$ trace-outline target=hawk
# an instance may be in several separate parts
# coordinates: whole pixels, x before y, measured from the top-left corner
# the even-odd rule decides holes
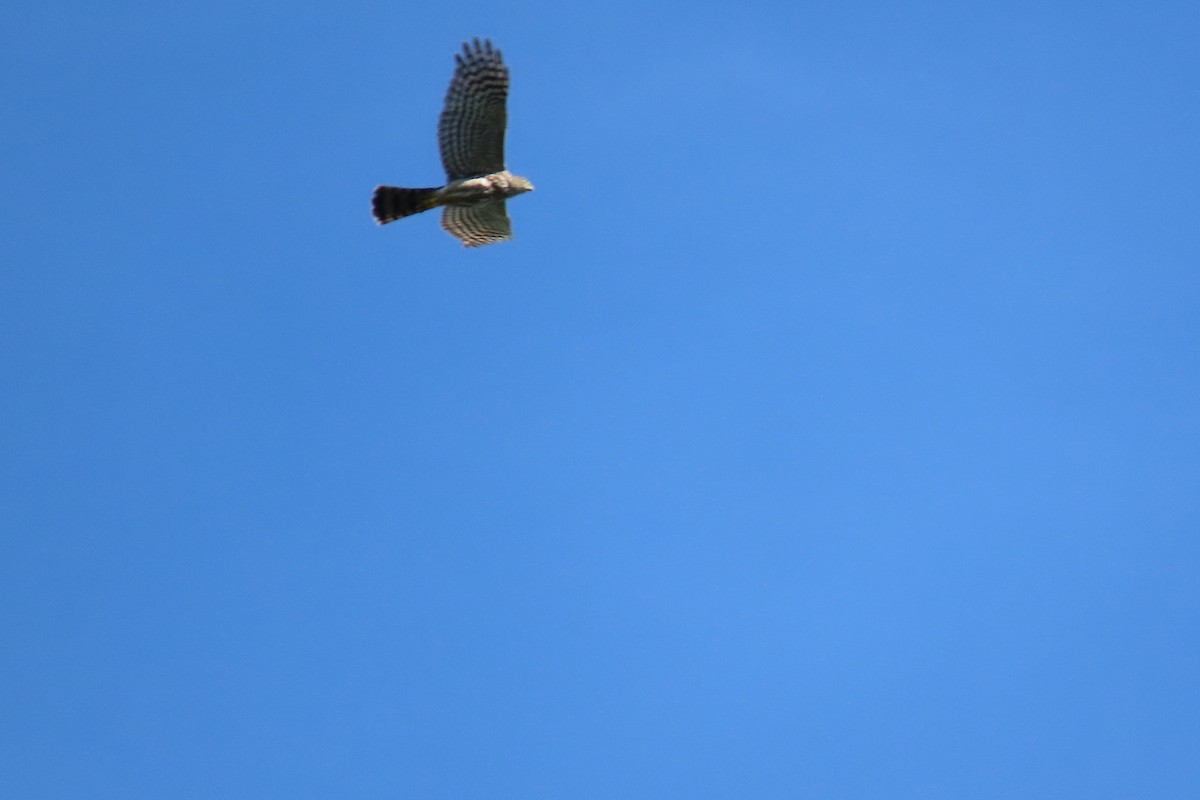
[[[469,248],[513,238],[506,210],[506,199],[534,189],[527,179],[508,172],[505,167],[504,144],[509,73],[499,49],[493,48],[491,41],[477,39],[463,45],[463,53],[455,55],[457,66],[446,95],[438,126],[439,149],[448,184],[439,188],[402,188],[383,185],[376,187],[373,199],[373,216],[380,225],[440,206],[444,207],[441,226]]]

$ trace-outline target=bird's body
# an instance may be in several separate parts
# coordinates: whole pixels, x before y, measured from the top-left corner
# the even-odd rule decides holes
[[[484,199],[499,200],[532,190],[532,186],[528,180],[505,170],[483,176],[453,181],[438,191],[438,196],[445,205],[469,205]]]
[[[511,238],[511,227],[506,211],[506,199],[534,189],[529,181],[506,170],[504,160],[504,139],[509,75],[500,53],[490,42],[477,40],[463,46],[463,54],[456,55],[457,67],[446,97],[438,128],[441,156],[448,183],[441,187],[417,189],[377,186],[373,199],[373,215],[380,225],[437,207],[444,207],[441,226],[468,246],[487,244]]]

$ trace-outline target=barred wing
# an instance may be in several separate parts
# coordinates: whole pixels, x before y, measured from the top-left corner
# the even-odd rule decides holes
[[[449,180],[479,176],[504,170],[504,140],[506,124],[506,101],[509,83],[509,74],[498,49],[494,49],[490,41],[476,38],[472,44],[463,44],[463,54],[456,54],[457,67],[446,96],[439,122],[439,145],[443,164]]]
[[[462,241],[465,247],[474,247],[501,241],[512,238],[511,224],[506,212],[506,204],[503,200],[496,202],[486,202],[468,206],[448,206],[444,208],[441,224],[445,230]]]

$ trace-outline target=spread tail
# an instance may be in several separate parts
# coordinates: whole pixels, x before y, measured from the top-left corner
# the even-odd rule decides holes
[[[378,224],[382,225],[410,215],[428,210],[439,205],[436,199],[438,189],[434,188],[412,189],[380,185],[376,188],[372,203],[373,214]]]

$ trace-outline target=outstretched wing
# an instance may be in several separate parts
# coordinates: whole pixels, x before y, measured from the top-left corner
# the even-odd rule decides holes
[[[506,101],[509,83],[509,74],[498,49],[494,49],[490,41],[476,38],[473,43],[463,44],[463,54],[456,54],[457,67],[446,96],[438,127],[441,158],[449,180],[479,176],[504,170],[504,140],[506,124]]]
[[[506,202],[498,202],[486,202],[468,206],[448,206],[444,208],[441,224],[445,230],[462,241],[465,247],[475,247],[512,238],[511,224],[506,212]]]

